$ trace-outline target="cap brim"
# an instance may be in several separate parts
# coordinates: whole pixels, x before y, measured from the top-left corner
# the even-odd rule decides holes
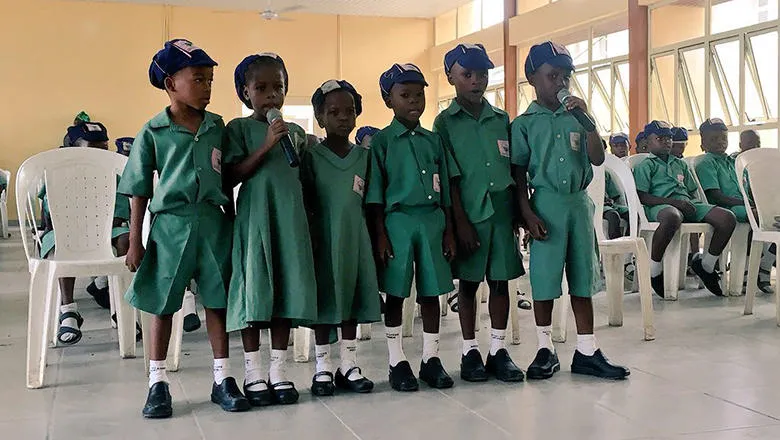
[[[394,80],[393,84],[414,83],[421,84],[424,86],[430,86],[425,80],[423,76],[419,73],[414,71],[407,71],[402,73]]]
[[[571,58],[565,55],[558,55],[545,63],[555,67],[566,69],[573,71],[575,68]]]
[[[455,63],[466,69],[473,70],[489,70],[495,68],[493,62],[486,58],[480,59],[471,59],[459,60]]]

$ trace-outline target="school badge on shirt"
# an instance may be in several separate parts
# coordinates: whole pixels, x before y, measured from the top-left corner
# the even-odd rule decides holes
[[[679,184],[683,184],[684,180],[684,175],[681,173],[677,175],[677,180]]]
[[[212,167],[216,172],[221,174],[221,168],[222,154],[221,150],[217,149],[218,148],[213,148],[212,151],[211,159]]]
[[[434,192],[439,193],[440,193],[440,177],[438,173],[434,173],[436,174],[433,174],[433,188]]]
[[[358,175],[354,175],[353,184],[353,191],[362,197],[360,198],[364,197],[365,189],[365,181],[363,178]]]
[[[570,146],[573,151],[580,151],[580,147],[581,135],[579,132],[571,132],[570,135]]]
[[[510,141],[504,140],[498,140],[497,143],[498,149],[501,156],[506,157],[510,157],[509,142]]]

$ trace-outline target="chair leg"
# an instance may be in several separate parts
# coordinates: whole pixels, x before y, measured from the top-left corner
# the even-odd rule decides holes
[[[475,318],[475,332],[480,331],[481,325],[481,315],[482,303],[487,303],[487,299],[489,295],[489,288],[486,282],[480,282],[476,295]]]
[[[482,283],[481,282],[479,291],[480,295],[479,298],[481,303],[485,304],[488,302],[489,294],[489,289],[487,285],[487,283]]]
[[[308,362],[310,357],[310,351],[312,331],[311,329],[304,327],[298,327],[293,330],[294,340],[294,345],[293,349],[295,362],[302,363]]]
[[[181,357],[183,330],[183,320],[184,318],[183,309],[179,309],[173,316],[171,338],[167,355],[167,359],[166,368],[170,371],[174,372],[179,370]]]
[[[59,326],[59,313],[61,302],[61,291],[60,291],[58,279],[55,278],[52,282],[52,287],[54,290],[54,294],[53,301],[49,310],[50,329],[52,329],[49,334],[50,342],[50,347],[55,348],[58,344],[57,333]]]
[[[681,263],[681,235],[679,230],[674,236],[667,248],[663,258],[665,290],[665,300],[676,301],[678,297],[679,277]]]
[[[552,338],[554,342],[565,343],[567,338],[568,308],[568,302],[569,298],[568,289],[568,284],[564,275],[562,286],[562,296],[554,301],[552,320]]]
[[[751,251],[749,256],[748,269],[748,276],[746,290],[746,296],[744,312],[745,315],[749,315],[753,314],[753,309],[755,297],[758,289],[757,284],[758,274],[761,256],[762,242],[753,240],[751,244]],[[776,295],[780,295],[780,293],[776,293]]]
[[[640,300],[643,322],[643,326],[644,340],[650,341],[655,339],[654,315],[653,304],[653,294],[650,279],[649,255],[646,247],[643,242],[638,242],[635,250],[636,260],[636,266],[635,279],[638,280],[640,287]]]
[[[440,316],[443,317],[447,316],[449,309],[447,302],[447,299],[451,293],[447,294],[444,294],[439,296],[440,311]]]
[[[509,315],[507,324],[507,328],[509,335],[511,345],[518,345],[521,343],[519,319],[519,313],[517,305],[518,299],[516,284],[518,280],[509,281]]]
[[[780,325],[780,293],[775,293],[775,298],[776,318],[776,322],[779,327]],[[780,257],[776,257],[776,266],[780,268]],[[776,248],[780,246],[780,241],[776,242],[775,243]]]
[[[403,303],[402,322],[402,337],[411,337],[413,333],[413,328],[414,322],[417,293],[414,281],[413,281],[409,298],[406,298]]]
[[[680,255],[679,262],[678,281],[678,290],[686,290],[687,270],[688,267],[687,262],[687,256],[691,250],[689,240],[690,234],[684,234],[677,232],[680,236]],[[705,238],[705,242],[706,240],[709,238]]]
[[[357,339],[360,340],[370,340],[371,338],[371,324],[358,324],[357,331]]]
[[[27,355],[26,387],[32,389],[41,388],[44,383],[46,360],[49,338],[49,332],[53,330],[50,326],[51,320],[49,319],[55,295],[54,279],[50,275],[50,266],[43,260],[34,266],[30,278],[28,314]]]
[[[604,267],[604,273],[606,280],[606,291],[608,299],[609,317],[609,325],[619,327],[623,325],[623,254],[602,254],[602,255]]]
[[[747,245],[748,235],[750,230],[749,226],[743,225],[738,225],[731,240],[731,253],[730,268],[728,272],[728,294],[731,296],[742,296],[742,286],[744,282],[744,274],[747,257]]]
[[[132,279],[130,274],[109,276],[109,283],[110,301],[116,313],[120,356],[123,358],[131,358],[135,357],[136,345],[135,337],[136,333],[135,328],[136,321],[134,308],[124,299],[124,294],[128,287]]]

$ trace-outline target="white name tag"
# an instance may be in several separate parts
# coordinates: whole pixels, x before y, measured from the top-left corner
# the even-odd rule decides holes
[[[365,180],[358,175],[354,175],[353,184],[353,191],[362,197],[364,196],[365,190]]]
[[[580,147],[581,135],[579,132],[571,132],[570,135],[570,145],[572,150],[575,151],[580,151]]]
[[[213,147],[212,152],[211,159],[212,167],[216,172],[221,174],[221,170],[222,152],[218,149]]]
[[[440,188],[440,177],[438,173],[434,174],[433,175],[433,189],[435,192],[440,193],[441,189]]]
[[[506,157],[510,157],[509,141],[505,140],[498,140],[497,143],[499,152],[501,156]]]

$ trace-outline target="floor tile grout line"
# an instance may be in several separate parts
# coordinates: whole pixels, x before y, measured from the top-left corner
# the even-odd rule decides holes
[[[206,440],[206,437],[202,427],[198,418],[194,410],[190,412],[202,440]],[[174,376],[176,381],[181,389],[184,397],[187,404],[191,405],[192,401],[189,397],[183,383],[182,383],[181,379],[178,374]]]
[[[334,417],[353,435],[356,440],[363,440],[351,427],[328,406],[322,398],[316,396],[316,398]]]
[[[714,429],[699,431],[692,431],[680,432],[673,435],[678,436],[687,436],[703,434],[736,431],[754,429],[758,429],[770,427],[776,427],[780,426],[780,425],[776,424],[767,424],[765,425],[752,425],[736,426],[728,427],[720,429]]]
[[[464,404],[453,397],[447,394],[440,390],[436,390],[442,395],[456,403],[459,406],[481,419],[499,430],[507,436],[512,438],[512,433],[508,431],[504,428],[476,411],[470,408]]]
[[[769,418],[775,421],[780,422],[780,418],[770,415],[754,409],[738,403],[732,401],[715,395],[704,391],[704,395],[717,400],[730,404],[749,411],[762,416]]]
[[[46,434],[46,438],[49,439],[52,437],[52,434],[54,422],[54,409],[55,403],[59,388],[60,387],[56,385],[59,383],[60,375],[60,366],[63,360],[64,356],[64,350],[58,350],[59,356],[56,363],[55,376],[54,389],[52,393],[52,399],[48,411],[48,417]]]

